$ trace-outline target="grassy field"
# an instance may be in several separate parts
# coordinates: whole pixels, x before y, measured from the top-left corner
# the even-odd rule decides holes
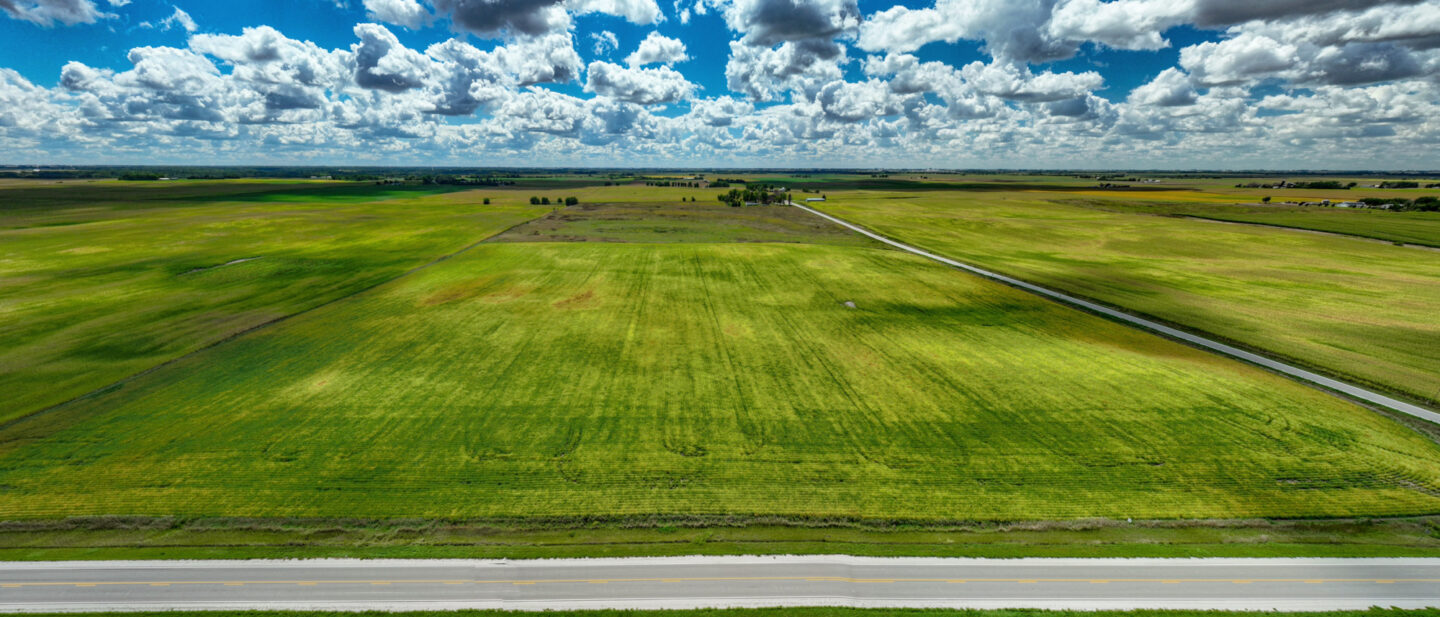
[[[949,193],[911,194],[856,192],[832,195],[824,210],[928,249],[1058,289],[1085,296],[1244,344],[1335,374],[1434,404],[1440,387],[1440,321],[1435,318],[1440,302],[1440,262],[1432,252],[1355,239],[1272,228],[1102,210],[1082,204],[1068,205],[1052,192],[985,195]]]
[[[831,231],[793,227],[787,243],[487,243],[412,275],[177,361],[110,392],[0,429],[0,519],[27,519],[89,514],[232,516],[608,519],[633,515],[763,515],[803,519],[1006,520],[1404,515],[1440,513],[1440,446],[1381,416],[1254,369],[1121,327],[897,252],[834,243]],[[565,222],[568,236],[610,232],[583,220]],[[714,231],[688,231],[696,237],[717,237],[736,222],[714,222]],[[673,237],[661,225],[628,239]],[[786,215],[736,208],[752,219]]]
[[[586,204],[557,210],[547,216],[516,227],[494,238],[498,242],[635,242],[658,243],[798,242],[856,246],[880,247],[879,243],[794,208],[782,207],[756,207],[736,208],[708,199],[705,203],[616,203]]]
[[[0,316],[0,388],[0,424],[25,414],[65,401],[242,331],[290,315],[374,285],[546,212],[513,195],[488,207],[477,205],[482,198],[468,193],[400,192],[385,187],[313,185],[300,192],[293,183],[246,182],[153,184],[88,182],[0,188]]]
[[[1141,201],[1112,199],[1054,200],[1058,203],[1087,207],[1105,211],[1166,216],[1184,216],[1221,221],[1254,224],[1317,231],[1440,248],[1440,212],[1393,212],[1376,210],[1249,204]]]

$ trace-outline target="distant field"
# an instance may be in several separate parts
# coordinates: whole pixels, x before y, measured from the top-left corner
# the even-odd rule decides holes
[[[136,187],[134,182],[16,189],[31,205],[0,188],[0,214],[10,229],[0,229],[0,381],[0,423],[90,391],[240,331],[369,287],[545,212],[512,197],[479,207],[480,197],[461,193],[361,203],[348,199],[326,203],[212,203],[238,191],[250,197],[267,186],[289,196],[293,185],[244,182],[185,187],[183,183]],[[303,192],[321,199],[330,188],[323,186]],[[361,193],[350,187],[338,187],[350,199]],[[372,198],[396,197],[370,192]]]
[[[1192,216],[1228,221],[1269,225],[1328,232],[1434,247],[1440,247],[1440,212],[1389,212],[1369,210],[1312,209],[1286,208],[1280,210],[1268,211],[1219,209],[1214,211],[1195,212]]]
[[[1395,212],[1375,210],[1273,205],[1227,203],[1221,200],[1205,203],[1178,200],[1154,201],[1143,199],[1121,199],[1110,195],[1106,198],[1073,199],[1061,197],[1052,200],[1063,205],[1074,205],[1114,212],[1159,215],[1188,216],[1213,220],[1267,225],[1340,234],[1440,248],[1440,212]],[[1201,197],[1209,194],[1197,193]]]
[[[1256,226],[1231,225],[1096,209],[1088,198],[1068,206],[1065,195],[1054,193],[977,194],[969,193],[918,194],[859,192],[833,195],[823,209],[882,232],[950,256],[1266,350],[1303,363],[1434,403],[1440,384],[1440,261],[1429,251],[1346,238]]]
[[[517,242],[690,242],[808,242],[843,245],[880,247],[878,243],[795,208],[777,206],[736,208],[711,200],[697,203],[605,203],[594,205],[583,203],[577,206],[557,210],[546,216],[516,227],[496,237],[492,241]],[[586,197],[601,197],[592,193]]]
[[[112,392],[0,429],[0,519],[106,514],[285,517],[550,517],[589,521],[617,516],[722,514],[936,520],[1391,515],[1440,512],[1440,446],[1382,416],[1246,366],[1184,347],[893,251],[817,243],[511,243],[494,241],[397,281],[182,359]]]

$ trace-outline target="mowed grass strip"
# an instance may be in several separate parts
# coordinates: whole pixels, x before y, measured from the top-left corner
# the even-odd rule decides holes
[[[456,193],[365,203],[209,203],[193,201],[85,202],[87,197],[102,194],[103,183],[24,189],[52,194],[52,205],[2,211],[14,228],[0,231],[0,424],[105,386],[230,335],[362,290],[546,212],[510,195],[486,207],[478,194]],[[213,199],[230,198],[230,190],[256,191],[268,185],[246,182],[148,188],[157,192],[176,191],[195,199],[194,192],[210,187]],[[364,193],[353,187],[341,187],[347,199]],[[143,189],[121,186],[132,197]],[[290,184],[275,184],[276,190],[292,191]],[[305,194],[323,196],[323,186]],[[0,201],[10,193],[0,189]]]
[[[182,360],[114,392],[0,430],[0,519],[101,514],[206,516],[541,517],[727,514],[929,520],[1374,516],[1440,512],[1440,446],[1377,414],[1257,370],[1126,328],[899,252],[804,244],[686,244],[488,243],[419,273]]]
[[[1313,368],[1433,404],[1440,403],[1440,258],[1433,252],[1351,238],[1264,227],[1107,211],[1058,203],[1055,194],[906,194],[858,192],[833,196],[823,210],[920,247],[1056,289],[1085,296],[1272,353]]]

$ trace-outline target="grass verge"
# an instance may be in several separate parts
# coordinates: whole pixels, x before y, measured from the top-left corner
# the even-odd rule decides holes
[[[482,521],[320,519],[193,519],[125,517],[85,517],[59,520],[0,523],[0,560],[183,559],[313,558],[324,557],[379,558],[544,558],[767,554],[838,554],[874,556],[990,557],[1440,557],[1440,517],[1388,519],[1181,521],[1134,521],[1090,520],[1061,522],[940,524],[730,517],[648,517],[610,520]]]

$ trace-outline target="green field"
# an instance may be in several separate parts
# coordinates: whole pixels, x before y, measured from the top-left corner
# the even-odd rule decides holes
[[[913,244],[1036,283],[1084,296],[1278,355],[1304,365],[1424,401],[1440,400],[1440,320],[1435,319],[1440,301],[1440,262],[1430,250],[1394,246],[1365,240],[1257,226],[1238,225],[1099,209],[1088,203],[1069,204],[1055,193],[976,194],[948,193],[913,194],[856,192],[832,195],[824,210]]]
[[[770,207],[736,208],[711,200],[701,203],[615,203],[585,204],[555,211],[548,215],[512,229],[494,239],[503,242],[603,242],[690,243],[766,242],[787,243],[800,242],[855,246],[880,247],[879,243],[794,208]],[[600,196],[587,194],[591,200]]]
[[[0,423],[106,386],[125,377],[238,333],[375,285],[543,213],[513,196],[487,207],[476,207],[481,198],[459,193],[397,199],[384,187],[323,187],[301,192],[323,196],[337,190],[345,203],[249,203],[224,201],[237,194],[254,202],[257,190],[280,196],[296,194],[291,184],[239,182],[148,186],[131,183],[71,183],[0,191],[0,215],[8,228],[0,229],[0,340]]]
[[[1057,199],[1056,202],[1114,212],[1188,217],[1317,231],[1440,248],[1440,212],[1395,212],[1375,210],[1252,204],[1175,202],[1092,198],[1076,200]]]
[[[0,428],[0,519],[29,519],[94,514],[260,517],[383,517],[602,520],[635,515],[763,515],[792,519],[1008,520],[1406,515],[1440,513],[1440,445],[1384,417],[1264,372],[1113,324],[904,254],[837,241],[834,230],[788,222],[788,214],[672,203],[651,215],[674,224],[625,224],[628,242],[488,242],[403,278],[184,358],[106,393]],[[612,232],[596,220],[616,208],[574,208],[556,234],[578,240]],[[784,234],[788,242],[714,242],[739,228]],[[587,194],[586,203],[645,191],[618,187]],[[675,242],[670,228],[684,226],[693,242]]]

